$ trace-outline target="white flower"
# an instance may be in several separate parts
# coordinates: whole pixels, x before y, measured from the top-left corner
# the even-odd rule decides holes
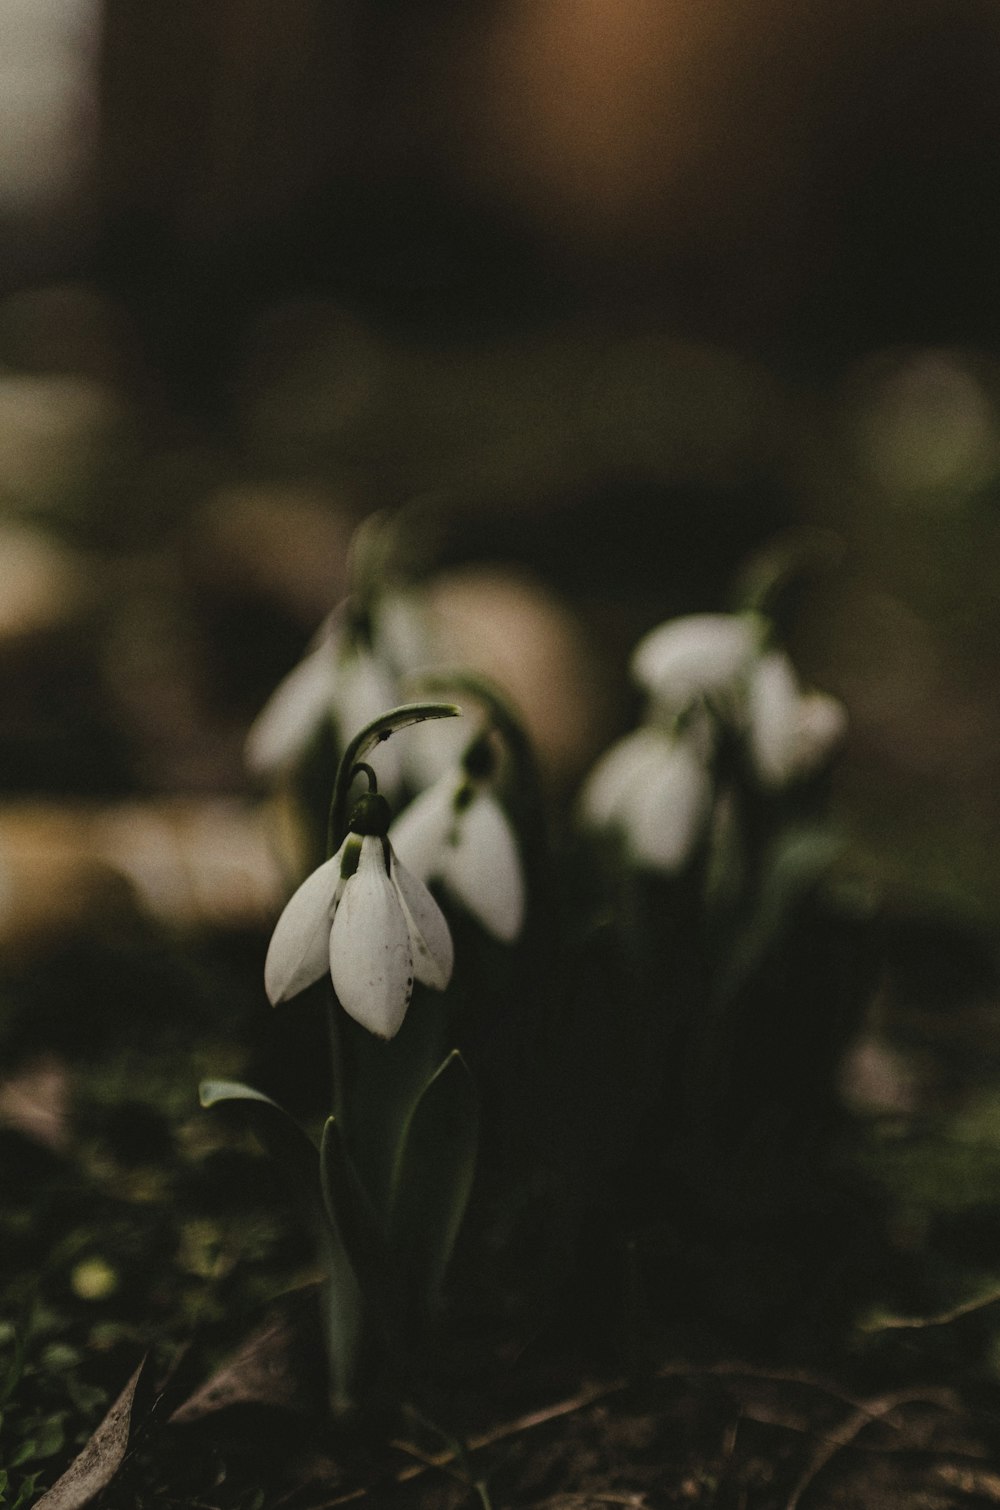
[[[364,726],[400,702],[398,683],[383,658],[365,645],[352,639],[344,626],[342,610],[337,610],[325,620],[304,659],[282,680],[249,731],[244,752],[249,770],[258,775],[273,775],[286,770],[301,758],[325,719],[334,718],[340,740],[345,744]],[[396,744],[386,741],[373,752],[371,763],[383,788],[392,794],[401,782],[401,758]]]
[[[747,697],[749,747],[756,774],[765,786],[780,787],[809,774],[819,766],[844,736],[847,724],[846,710],[837,698],[821,693],[802,693],[789,658],[783,652],[773,651],[761,657],[751,671]]]
[[[412,675],[424,668],[432,658],[433,644],[427,608],[423,595],[414,590],[402,589],[384,592],[378,599],[373,624],[375,644],[379,656],[392,671],[400,676]]]
[[[761,621],[753,614],[698,614],[672,620],[654,629],[641,640],[633,652],[631,668],[635,681],[651,693],[667,711],[681,711],[698,698],[725,697],[735,691],[757,652],[761,636]]]
[[[620,739],[595,765],[581,791],[580,802],[583,818],[591,827],[617,829],[624,838],[631,856],[638,865],[672,874],[682,868],[693,852],[712,807],[712,784],[701,727],[675,732],[647,725]]]
[[[508,943],[517,938],[523,925],[525,905],[523,873],[510,820],[487,784],[472,777],[462,766],[447,772],[415,799],[394,822],[390,830],[391,841],[412,872],[424,880],[439,878],[450,893],[494,936]]]
[[[408,730],[404,749],[405,771],[409,785],[415,792],[422,792],[445,775],[454,773],[469,742],[469,737],[466,717],[458,718],[426,720]],[[448,700],[457,704],[464,712],[475,712],[475,706],[460,695],[448,694]]]
[[[399,685],[386,666],[372,650],[358,646],[345,653],[340,662],[338,687],[334,705],[334,715],[341,743],[345,745],[368,724],[403,700]],[[378,777],[379,789],[394,797],[402,783],[403,765],[398,741],[386,740],[377,745],[366,758]]]
[[[453,967],[452,941],[444,916],[425,885],[401,864],[383,834],[389,818],[385,801],[373,793],[360,802],[354,818],[365,803],[377,812],[377,821],[360,824],[383,832],[349,833],[337,853],[311,874],[292,896],[277,923],[265,962],[265,986],[272,1005],[289,999],[320,978],[329,969],[337,996],[346,1012],[375,1035],[389,1040],[398,1032],[410,1001],[415,979],[439,990],[447,987]]]
[[[250,728],[245,745],[245,757],[248,768],[257,775],[271,774],[289,767],[299,758],[324,719],[330,716],[336,694],[337,674],[335,639],[332,632],[326,631],[305,656],[279,684]]]

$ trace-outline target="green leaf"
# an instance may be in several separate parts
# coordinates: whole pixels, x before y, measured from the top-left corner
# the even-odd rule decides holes
[[[362,1290],[381,1312],[392,1309],[392,1284],[389,1272],[387,1244],[373,1208],[346,1147],[336,1118],[329,1117],[324,1127],[320,1152],[321,1185],[330,1223],[340,1235]]]
[[[36,1456],[41,1459],[49,1457],[60,1451],[64,1445],[65,1435],[63,1420],[59,1415],[45,1420],[42,1424],[36,1440]]]
[[[11,1505],[10,1510],[26,1510],[32,1502],[38,1478],[41,1476],[41,1472],[37,1471],[22,1479],[16,1498]]]
[[[329,1151],[322,1155],[298,1123],[279,1104],[253,1088],[238,1082],[206,1081],[199,1090],[202,1106],[235,1103],[264,1150],[281,1166],[312,1212],[318,1233],[319,1255],[327,1278],[320,1296],[329,1369],[332,1407],[338,1415],[350,1409],[362,1327],[362,1300],[350,1250],[345,1244],[334,1201],[327,1197],[328,1177],[323,1168],[330,1163]],[[324,1132],[324,1150],[328,1141]]]
[[[479,1129],[479,1103],[475,1085],[460,1052],[453,1051],[429,1080],[412,1111],[404,1129],[394,1177],[390,1222],[390,1249],[405,1286],[406,1303],[421,1317],[431,1312],[439,1301],[444,1276],[468,1202],[474,1177]]]
[[[315,1145],[298,1123],[275,1101],[252,1087],[235,1081],[209,1080],[202,1082],[199,1092],[201,1105],[206,1108],[222,1105],[232,1105],[268,1155],[272,1157],[311,1204],[320,1205],[319,1180],[319,1157]]]
[[[11,1397],[21,1378],[24,1366],[26,1343],[23,1333],[19,1330],[14,1332],[13,1343],[13,1351],[0,1380],[0,1404],[6,1403]]]
[[[402,1375],[409,1371],[403,1348],[404,1327],[399,1305],[399,1287],[391,1265],[386,1238],[345,1144],[336,1119],[331,1117],[325,1125],[321,1146],[321,1181],[331,1227],[342,1244],[359,1287],[361,1297],[386,1354]]]
[[[345,1415],[352,1409],[364,1315],[362,1294],[349,1256],[337,1228],[328,1216],[320,1238],[320,1257],[326,1277],[320,1293],[320,1303],[329,1374],[330,1406],[335,1417]]]
[[[756,907],[734,940],[719,976],[718,994],[721,999],[729,999],[741,988],[780,940],[799,902],[819,887],[844,850],[843,839],[824,828],[803,826],[786,830],[774,843],[762,870]]]

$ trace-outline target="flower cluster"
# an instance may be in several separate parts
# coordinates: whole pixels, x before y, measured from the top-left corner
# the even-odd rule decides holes
[[[374,738],[366,766],[373,788],[352,813],[349,833],[338,851],[300,885],[279,919],[266,961],[265,984],[271,1003],[288,1000],[329,971],[340,1002],[351,1016],[382,1038],[393,1037],[404,1019],[415,979],[440,990],[449,983],[453,949],[446,922],[426,883],[435,881],[494,937],[511,944],[520,935],[525,911],[525,888],[518,845],[510,820],[496,794],[496,738],[487,728],[463,740],[458,720],[416,722],[417,741]],[[346,604],[326,622],[305,658],[284,680],[250,730],[247,747],[248,764],[261,775],[287,769],[300,759],[323,721],[332,719],[344,745],[399,704],[401,671],[418,663],[428,646],[415,604],[401,596],[377,600],[363,620]],[[390,809],[378,786],[397,794],[405,784],[419,793],[390,827]],[[399,746],[413,756],[404,768]]]
[[[581,814],[588,826],[621,832],[634,863],[671,874],[689,862],[705,829],[714,799],[713,760],[721,732],[733,734],[745,753],[752,779],[764,790],[777,790],[804,779],[821,768],[845,733],[847,716],[840,701],[823,693],[803,691],[787,654],[768,646],[769,624],[757,613],[693,615],[665,623],[649,633],[635,649],[630,666],[634,680],[650,697],[645,724],[616,743],[593,768],[581,793]]]

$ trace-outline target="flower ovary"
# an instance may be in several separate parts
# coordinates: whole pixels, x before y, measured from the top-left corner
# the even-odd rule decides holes
[[[353,834],[365,836],[369,835],[382,838],[386,835],[391,819],[391,811],[387,800],[376,792],[368,792],[360,797],[352,810],[349,827]]]

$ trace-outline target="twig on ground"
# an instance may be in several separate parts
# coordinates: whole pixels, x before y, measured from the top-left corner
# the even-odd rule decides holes
[[[957,1402],[949,1390],[912,1390],[889,1394],[861,1403],[841,1425],[839,1429],[822,1439],[787,1500],[784,1510],[797,1510],[805,1493],[825,1467],[845,1448],[852,1444],[870,1424],[885,1420],[897,1410],[907,1405],[926,1404],[945,1410],[957,1409]]]

